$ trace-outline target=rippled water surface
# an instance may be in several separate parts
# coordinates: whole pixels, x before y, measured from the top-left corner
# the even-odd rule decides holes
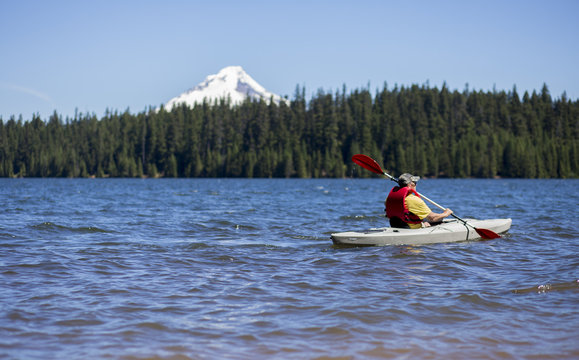
[[[159,180],[99,179],[0,179],[0,358],[15,359],[165,359],[260,359],[281,358],[304,359],[440,358],[449,359],[579,359],[579,275],[577,213],[579,202],[579,180],[422,180],[418,190],[464,217],[514,219],[509,234],[497,240],[440,244],[419,247],[401,246],[342,248],[332,246],[330,233],[387,225],[383,215],[383,200],[392,183],[379,179],[302,180],[192,179]]]

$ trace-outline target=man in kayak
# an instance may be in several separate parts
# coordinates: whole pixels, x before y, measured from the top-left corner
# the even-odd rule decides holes
[[[432,212],[431,210],[419,196],[416,190],[416,184],[420,178],[407,173],[403,173],[398,179],[398,185],[391,190],[385,202],[386,210],[386,216],[389,218],[391,227],[400,228],[408,228],[415,229],[438,224],[446,217],[452,214],[452,210],[447,209],[441,214]]]

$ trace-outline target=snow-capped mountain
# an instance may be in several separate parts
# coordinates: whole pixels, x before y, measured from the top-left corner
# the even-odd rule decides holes
[[[230,97],[232,106],[242,103],[248,97],[258,100],[262,98],[268,102],[273,98],[273,101],[278,104],[282,101],[288,101],[281,97],[268,91],[247,74],[241,66],[229,66],[221,70],[216,74],[210,75],[202,82],[193,88],[170,100],[165,105],[165,109],[169,111],[177,104],[185,103],[193,108],[195,103],[201,104],[205,98],[210,104],[216,99],[220,99]]]

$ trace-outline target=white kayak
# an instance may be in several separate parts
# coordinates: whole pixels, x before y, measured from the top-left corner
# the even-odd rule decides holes
[[[493,219],[485,220],[463,219],[472,226],[468,226],[457,220],[446,220],[439,225],[426,228],[416,229],[407,229],[386,227],[382,228],[376,228],[359,232],[354,231],[337,233],[331,234],[331,238],[334,244],[341,245],[367,246],[384,245],[418,245],[475,240],[481,239],[481,237],[474,228],[487,229],[500,234],[508,231],[511,226],[512,220],[509,218],[505,219]]]

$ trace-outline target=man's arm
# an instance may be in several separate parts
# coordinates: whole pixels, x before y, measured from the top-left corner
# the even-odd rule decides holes
[[[446,209],[444,212],[439,214],[439,213],[430,212],[425,219],[426,220],[429,222],[434,223],[440,222],[441,221],[445,218],[449,216],[453,213],[453,211],[449,209]]]

